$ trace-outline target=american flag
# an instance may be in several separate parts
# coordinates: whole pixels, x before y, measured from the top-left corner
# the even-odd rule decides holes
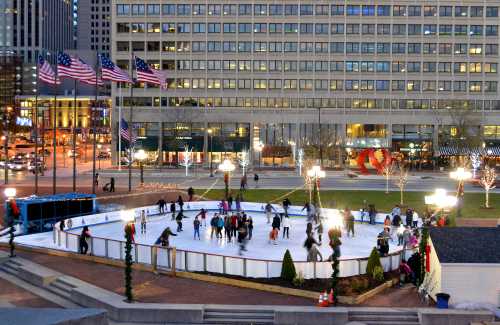
[[[58,57],[58,75],[61,77],[67,77],[82,81],[83,80],[92,80],[93,78],[95,84],[96,74],[94,70],[78,58],[74,57],[62,52],[59,52]]]
[[[101,65],[102,79],[111,81],[118,82],[132,83],[132,81],[128,74],[123,71],[108,58],[104,56],[101,56]]]
[[[143,60],[138,57],[135,57],[136,70],[137,76],[137,81],[144,82],[157,85],[164,87],[165,81],[165,76],[163,72],[159,70],[153,69]]]
[[[137,138],[132,129],[129,133],[129,127],[127,122],[122,118],[121,120],[120,135],[122,138],[130,143],[135,143]],[[132,141],[129,140],[132,139]]]
[[[103,86],[104,84],[103,80],[99,77],[97,75],[95,71],[87,64],[81,59],[79,57],[78,61],[79,60],[84,68],[88,71],[92,71],[93,75],[94,74],[92,78],[80,80],[83,83],[91,85],[95,85],[96,83],[96,77],[97,79],[97,83],[99,86]]]
[[[56,75],[49,62],[45,60],[42,56],[39,56],[38,61],[38,78],[46,83],[53,85],[58,85],[61,83],[58,77],[56,80]]]

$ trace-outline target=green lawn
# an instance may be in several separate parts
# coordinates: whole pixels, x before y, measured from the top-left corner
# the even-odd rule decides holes
[[[368,191],[330,190],[320,191],[321,200],[324,207],[334,207],[343,208],[347,206],[354,210],[363,207],[363,200],[366,200],[369,204],[373,203],[378,211],[390,211],[395,204],[399,203],[400,197],[399,192],[391,192],[387,195],[382,191]],[[490,194],[490,206],[494,207],[491,209],[484,209],[485,193],[466,193],[464,197],[464,204],[462,210],[462,218],[500,218],[500,194]],[[263,202],[274,201],[274,203],[281,203],[284,195],[291,191],[285,190],[263,189],[251,189],[245,191],[244,198],[245,201]],[[414,208],[420,213],[425,212],[424,196],[430,194],[425,192],[404,192],[404,205],[413,208]],[[299,190],[287,195],[294,205],[302,205],[309,196],[308,192],[303,190]],[[207,199],[220,200],[224,195],[224,189],[212,189],[203,196]],[[198,189],[195,193],[202,194],[206,190]],[[233,198],[238,193],[233,189]],[[453,210],[450,213],[455,214]]]

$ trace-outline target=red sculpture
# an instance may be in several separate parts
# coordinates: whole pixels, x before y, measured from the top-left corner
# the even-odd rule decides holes
[[[375,153],[376,149],[372,148],[368,148],[370,149],[365,149],[360,152],[357,158],[357,163],[360,170],[361,174],[365,175],[369,174],[369,172],[365,165],[365,161],[367,156],[368,156],[370,164],[375,168],[378,174],[383,174],[383,167],[391,163],[392,159],[391,153],[386,149],[380,149],[384,158],[381,162],[375,157]]]

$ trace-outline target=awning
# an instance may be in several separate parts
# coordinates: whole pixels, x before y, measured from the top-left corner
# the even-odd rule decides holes
[[[443,156],[469,156],[475,154],[482,156],[500,156],[500,146],[489,147],[481,148],[469,148],[465,147],[447,146],[443,146],[438,148],[438,155]]]

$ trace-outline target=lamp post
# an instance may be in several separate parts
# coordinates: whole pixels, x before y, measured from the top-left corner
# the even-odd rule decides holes
[[[464,182],[472,178],[472,173],[468,171],[461,167],[459,168],[458,168],[454,171],[450,172],[450,178],[451,178],[457,181],[458,185],[457,186],[457,195],[456,193],[457,201],[456,205],[457,207],[457,217],[458,219],[461,215],[461,211],[462,199],[464,195]]]
[[[436,206],[438,211],[446,208],[450,208],[456,205],[457,205],[458,199],[456,196],[448,195],[445,189],[436,189],[434,193],[432,195],[428,195],[424,197],[425,203],[427,205],[432,205]]]
[[[121,218],[125,224],[124,228],[125,244],[125,267],[124,271],[125,279],[125,290],[126,302],[132,302],[133,298],[132,277],[132,267],[133,261],[131,251],[132,253],[132,239],[135,232],[135,223],[134,225],[135,217],[135,210],[129,210],[127,211],[122,211]]]
[[[207,132],[209,136],[210,145],[209,160],[210,177],[214,177],[213,172],[212,158],[213,152],[213,131],[210,127],[207,131]]]
[[[224,173],[225,193],[225,197],[226,201],[229,196],[229,180],[230,172],[234,171],[235,170],[235,166],[229,159],[225,159],[218,167],[218,169]]]
[[[98,168],[100,171],[101,167],[100,162],[101,158],[101,154],[100,151],[102,147],[102,145],[101,144],[97,144],[98,152]]]
[[[259,170],[261,167],[261,152],[262,152],[265,145],[260,141],[258,141],[260,142],[254,145],[254,150],[258,152],[259,154],[259,160],[258,158],[259,164]]]
[[[17,192],[15,188],[5,188],[4,193],[7,199],[7,207],[6,211],[7,221],[9,228],[9,241],[10,253],[9,257],[15,257],[14,251],[15,247],[14,242],[14,234],[15,228],[14,226],[15,222],[15,218],[18,217],[19,211],[17,208],[14,198],[15,198]]]
[[[317,165],[310,167],[312,168],[307,171],[307,175],[313,182],[313,195],[312,200],[315,207],[316,208],[320,207],[319,206],[319,184],[318,184],[320,179],[325,177],[326,175],[325,171],[321,170],[321,167]]]
[[[143,161],[146,159],[147,155],[143,149],[139,149],[134,155],[134,157],[137,161],[138,160],[140,168],[140,182],[141,186],[144,185],[144,174]]]

